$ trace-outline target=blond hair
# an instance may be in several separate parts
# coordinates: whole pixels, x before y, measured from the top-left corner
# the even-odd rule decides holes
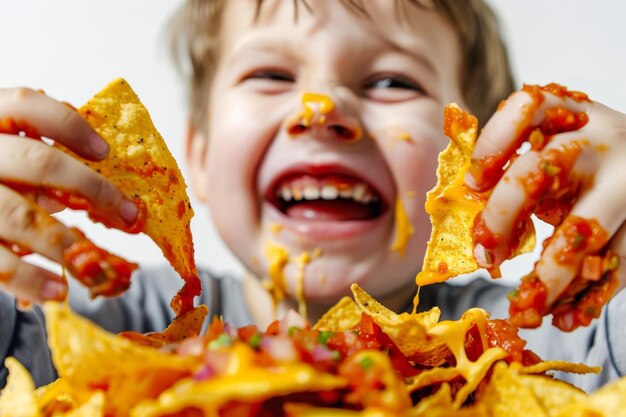
[[[496,16],[483,0],[395,0],[398,13],[408,6],[414,6],[434,9],[447,19],[457,33],[462,53],[459,79],[464,100],[482,124],[493,114],[499,103],[511,93],[515,87],[507,52],[501,37]],[[228,0],[187,0],[173,19],[170,27],[173,54],[180,68],[187,73],[188,83],[188,99],[192,126],[201,132],[206,128],[208,100],[212,81],[220,54],[220,44],[219,37],[223,12]],[[367,16],[361,0],[341,0],[344,4],[359,13]],[[311,7],[306,0],[294,0],[296,19],[299,4],[310,11]],[[257,0],[257,15],[264,0]]]

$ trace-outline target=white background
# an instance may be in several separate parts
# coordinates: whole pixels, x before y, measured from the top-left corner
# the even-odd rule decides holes
[[[170,62],[167,50],[166,21],[180,4],[181,0],[0,0],[0,87],[25,86],[43,89],[51,96],[78,106],[114,78],[122,76],[128,80],[150,111],[157,127],[165,138],[185,173],[182,146],[186,121],[186,112],[183,85]],[[526,0],[522,1],[490,0],[501,18],[517,80],[521,83],[544,83],[555,81],[589,94],[592,98],[626,112],[626,23],[626,3],[618,0]],[[60,216],[66,223],[79,226],[97,243],[144,265],[165,262],[160,252],[145,236],[130,236],[92,224],[81,214],[65,213]],[[196,214],[193,225],[197,259],[200,265],[210,266],[214,271],[240,271],[237,263],[215,234],[206,209],[192,198]],[[509,268],[504,271],[513,278],[529,266],[527,257],[524,268]]]

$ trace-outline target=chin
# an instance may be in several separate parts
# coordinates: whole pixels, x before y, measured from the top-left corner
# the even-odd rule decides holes
[[[415,274],[414,269],[398,268],[394,264],[390,264],[388,259],[382,260],[382,265],[376,258],[387,258],[391,255],[385,250],[383,255],[373,255],[360,260],[351,260],[338,254],[323,254],[318,258],[312,260],[303,270],[298,264],[291,262],[285,266],[284,272],[289,294],[295,298],[298,293],[299,286],[304,284],[304,297],[307,302],[326,304],[334,304],[342,297],[352,295],[350,288],[353,283],[358,284],[376,297],[382,297],[408,284],[407,277],[410,281]]]

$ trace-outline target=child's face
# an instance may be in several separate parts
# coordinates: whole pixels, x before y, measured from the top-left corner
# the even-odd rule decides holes
[[[462,100],[458,81],[460,53],[455,32],[438,13],[409,6],[395,10],[390,0],[365,1],[370,18],[364,17],[335,0],[310,2],[313,11],[308,11],[300,1],[296,20],[293,1],[269,0],[263,3],[258,20],[254,20],[255,2],[251,0],[229,1],[223,25],[222,49],[210,96],[207,155],[201,166],[210,206],[218,231],[238,257],[258,276],[268,277],[269,260],[265,252],[268,241],[285,249],[291,258],[284,270],[288,292],[297,293],[299,276],[304,269],[304,292],[309,300],[326,301],[347,293],[351,282],[359,283],[378,297],[410,283],[420,268],[431,226],[424,212],[425,193],[434,185],[437,154],[447,142],[442,133],[442,113],[445,103]],[[304,92],[325,95],[335,106],[326,114],[319,101],[311,103],[315,113],[310,119],[302,116]],[[400,199],[414,231],[404,245],[397,238],[399,217],[394,207]],[[305,251],[313,257],[309,263],[295,260]],[[399,10],[406,14],[400,21],[396,16]]]

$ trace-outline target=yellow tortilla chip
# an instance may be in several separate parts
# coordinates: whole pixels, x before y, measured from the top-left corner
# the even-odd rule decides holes
[[[467,331],[475,324],[484,327],[489,315],[482,309],[469,309],[460,320],[438,322],[440,311],[436,309],[423,313],[413,314],[403,313],[399,315],[384,307],[354,283],[352,289],[357,305],[377,323],[385,334],[393,341],[403,354],[419,364],[436,367],[422,372],[412,381],[408,383],[407,390],[413,391],[435,383],[450,381],[460,376],[465,379],[465,383],[455,396],[454,408],[458,409],[484,378],[492,365],[497,361],[506,357],[508,353],[499,347],[487,348],[475,362],[468,359],[464,344]],[[456,361],[455,367],[437,367],[445,362],[451,352]]]
[[[361,311],[355,302],[350,297],[343,297],[339,302],[328,310],[317,322],[313,327],[314,330],[329,331],[337,332],[350,330],[361,320]]]
[[[126,81],[120,78],[113,81],[78,110],[100,136],[109,144],[110,150],[109,156],[101,161],[83,161],[89,166],[105,176],[129,198],[139,198],[145,203],[146,217],[142,231],[151,237],[177,272],[184,278],[197,276],[190,225],[193,212],[186,191],[186,184],[174,158],[169,151],[164,140],[154,126],[147,110]]]
[[[6,386],[0,394],[0,417],[39,417],[40,415],[33,393],[35,387],[32,379],[29,373],[19,361],[13,357],[9,357],[4,361],[9,373]]]
[[[99,417],[104,416],[104,405],[105,397],[102,391],[96,391],[87,401],[76,408],[64,414],[63,413],[63,417]],[[55,417],[59,415],[56,413]]]
[[[42,411],[44,415],[49,415],[73,409],[77,407],[77,403],[71,394],[72,389],[65,379],[59,377],[57,380],[47,385],[38,388],[34,393],[37,403],[38,408]]]
[[[311,366],[301,363],[290,363],[270,369],[264,368],[247,368],[238,373],[200,382],[189,379],[182,380],[171,388],[165,391],[155,401],[144,401],[133,410],[132,417],[155,417],[169,415],[191,408],[202,410],[206,416],[218,415],[218,409],[230,401],[237,401],[249,403],[261,401],[268,398],[306,391],[320,391],[336,389],[346,386],[346,381],[342,378],[314,370]]]
[[[475,217],[483,209],[485,201],[482,196],[472,191],[464,185],[464,178],[469,166],[472,153],[476,142],[478,121],[455,104],[450,104],[444,109],[445,132],[451,140],[446,149],[439,154],[437,174],[438,181],[435,187],[428,192],[425,208],[431,219],[432,230],[421,272],[416,276],[416,284],[425,285],[443,281],[451,277],[475,271],[479,268],[473,256],[473,246],[472,229]]]
[[[568,383],[545,376],[531,375],[517,375],[519,382],[531,391],[550,417],[555,416],[559,410],[575,402],[581,401],[587,397],[586,393],[580,389]]]
[[[309,405],[289,403],[284,406],[287,417],[395,417],[398,415],[387,410],[370,407],[363,410],[348,410],[329,408],[314,407]]]
[[[490,410],[490,416],[495,417],[548,417],[548,414],[531,390],[522,383],[516,377],[516,373],[511,371],[509,367],[503,362],[498,362],[494,367],[490,382],[487,387],[480,395],[479,402],[481,404]]]
[[[108,333],[87,320],[71,313],[67,305],[49,302],[44,305],[49,344],[52,352],[52,358],[60,377],[71,386],[77,402],[84,403],[90,398],[94,390],[103,389],[106,394],[107,413],[115,415],[127,415],[129,410],[142,399],[155,398],[164,390],[189,374],[203,359],[192,356],[179,356],[136,344],[122,337]]]
[[[626,378],[622,378],[607,385],[599,389],[589,396],[585,397],[563,409],[556,415],[559,417],[568,417],[572,416],[577,417],[626,417]]]
[[[418,362],[423,365],[438,366],[449,351],[444,343],[437,343],[434,337],[428,335],[428,329],[436,323],[441,311],[436,307],[427,312],[415,314],[403,313],[399,315],[383,306],[356,284],[352,284],[351,288],[356,303],[361,310],[370,316],[373,320],[391,339],[405,356],[416,356],[423,357],[424,363]]]
[[[439,389],[433,394],[421,400],[415,407],[408,411],[407,417],[489,417],[487,410],[479,404],[469,407],[465,407],[454,411],[450,387],[447,383],[443,383]]]
[[[444,110],[444,132],[450,139],[450,144],[438,155],[437,185],[427,193],[425,209],[430,216],[432,230],[421,272],[416,275],[416,285],[426,285],[447,280],[452,277],[473,272],[480,268],[473,256],[474,245],[472,232],[475,219],[485,206],[488,194],[475,192],[464,184],[465,175],[469,168],[477,137],[478,122],[476,118],[463,110],[457,104],[448,104]],[[535,245],[535,234],[531,223],[529,222],[511,256],[513,257],[532,250]]]
[[[603,369],[599,366],[590,366],[580,363],[575,363],[559,360],[552,361],[545,361],[532,365],[519,368],[518,372],[522,374],[542,374],[551,370],[579,374],[588,374],[590,373],[597,374]]]

